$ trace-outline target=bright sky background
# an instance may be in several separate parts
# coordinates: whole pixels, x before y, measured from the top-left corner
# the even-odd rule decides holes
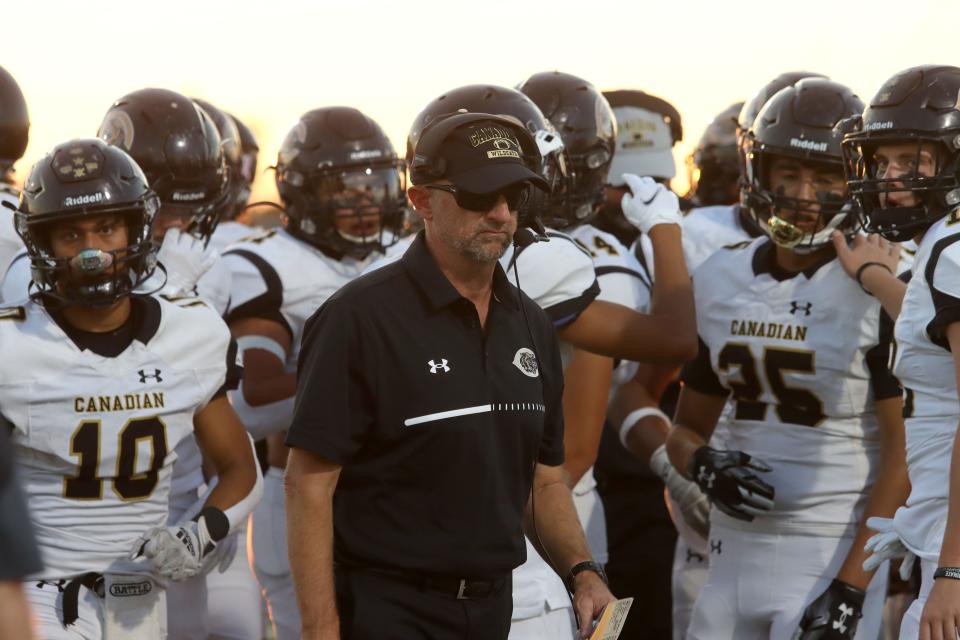
[[[423,0],[402,2],[261,0],[72,1],[32,0],[6,9],[1,64],[16,77],[28,100],[32,124],[28,154],[17,166],[19,179],[51,146],[71,138],[93,136],[110,102],[131,91],[155,85],[207,99],[249,123],[261,140],[260,170],[272,164],[284,134],[302,112],[321,106],[354,105],[382,124],[401,154],[410,122],[425,104],[444,91],[466,84],[487,83],[514,86],[535,72],[557,69],[584,77],[601,89],[641,89],[675,103],[683,117],[684,140],[674,148],[678,166],[677,191],[686,190],[684,160],[713,116],[731,103],[745,99],[783,70],[818,71],[851,86],[866,102],[886,78],[905,67],[928,63],[959,64],[960,0],[886,0],[869,3],[839,0],[691,0],[650,2],[487,0],[481,3]],[[272,173],[261,173],[254,196],[274,198]]]

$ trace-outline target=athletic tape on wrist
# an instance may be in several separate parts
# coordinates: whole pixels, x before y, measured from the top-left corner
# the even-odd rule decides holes
[[[286,352],[282,346],[276,341],[268,337],[257,335],[247,335],[236,338],[238,349],[241,354],[250,349],[258,349],[267,351],[276,356],[282,363],[286,362],[287,356]]]
[[[633,411],[625,418],[621,425],[619,432],[619,439],[623,446],[627,449],[627,436],[631,428],[641,419],[650,416],[656,416],[661,418],[669,427],[672,423],[671,419],[663,412],[659,409],[655,407],[645,407]]]
[[[229,523],[229,533],[234,533],[240,528],[261,498],[263,491],[263,481],[260,466],[256,458],[256,454],[253,440],[247,433],[247,437],[250,448],[250,454],[252,458],[256,474],[256,479],[254,485],[246,496],[230,507],[223,510],[225,516]]]

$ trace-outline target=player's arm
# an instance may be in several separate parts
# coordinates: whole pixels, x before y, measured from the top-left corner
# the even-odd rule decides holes
[[[863,289],[878,299],[884,309],[894,321],[898,317],[907,285],[896,277],[900,248],[898,244],[889,242],[878,235],[856,235],[849,246],[843,234],[836,230],[831,237],[841,264],[847,274],[858,282]]]
[[[204,508],[216,508],[227,516],[231,531],[236,530],[250,513],[262,494],[260,468],[256,460],[253,444],[225,395],[219,395],[194,416],[194,433],[204,457],[212,466],[218,478],[217,484],[206,501]]]
[[[25,583],[19,580],[5,579],[0,579],[0,637],[9,640],[29,640],[34,637],[32,633],[30,622],[32,618],[26,597],[23,590]]]
[[[633,379],[620,386],[611,403],[608,415],[625,448],[647,464],[661,479],[676,507],[671,510],[673,517],[680,517],[694,530],[706,537],[709,530],[709,501],[696,484],[683,477],[670,462],[666,447],[666,440],[673,421],[659,409],[659,400],[666,385],[676,377],[676,368],[650,365],[640,365]]]
[[[686,383],[681,390],[675,416],[666,441],[668,455],[675,468],[688,479],[694,480],[690,473],[691,463],[697,451],[707,446],[725,405],[727,397],[695,390]]]
[[[557,331],[561,338],[579,347],[599,354],[642,362],[655,362],[679,365],[696,356],[696,318],[694,308],[692,285],[684,262],[679,224],[658,224],[650,230],[650,237],[654,244],[655,269],[658,276],[653,292],[650,314],[644,314],[620,305],[600,300],[592,302],[573,323]]]
[[[960,580],[944,577],[935,580],[922,613],[920,624],[920,640],[926,640],[945,638],[955,638],[960,625]],[[938,567],[960,567],[960,427],[958,427],[954,439],[950,469],[947,522],[941,548]],[[952,322],[946,327],[945,332],[953,357],[956,378],[960,386],[960,322]]]
[[[572,488],[594,463],[596,459],[606,413],[613,368],[613,361],[609,358],[577,349],[564,373],[565,383],[562,400],[565,426],[564,435],[565,460],[563,466],[567,473],[569,483]]]
[[[290,566],[302,624],[301,637],[307,640],[339,640],[339,620],[335,604],[333,558],[333,497],[342,466],[327,461],[313,453],[300,448],[292,448],[285,473],[285,487],[288,549],[291,560]]]
[[[535,468],[533,483],[524,518],[524,532],[561,578],[565,578],[574,566],[582,562],[591,560],[590,551],[575,509],[563,467],[538,463]],[[580,638],[589,638],[590,625],[585,622],[596,618],[607,604],[615,599],[598,574],[591,571],[584,571],[577,574],[574,583],[573,601],[575,611],[580,621]]]

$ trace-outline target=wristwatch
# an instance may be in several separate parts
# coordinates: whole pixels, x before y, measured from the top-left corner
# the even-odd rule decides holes
[[[589,560],[578,563],[571,568],[565,579],[565,585],[569,593],[574,593],[574,581],[576,576],[583,571],[592,571],[597,574],[606,585],[610,585],[608,579],[602,565],[592,560]]]

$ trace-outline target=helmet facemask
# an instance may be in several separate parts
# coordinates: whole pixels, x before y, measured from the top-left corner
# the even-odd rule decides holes
[[[278,168],[278,182],[290,221],[287,227],[293,234],[318,247],[361,260],[376,251],[382,253],[399,238],[406,210],[404,176],[399,164],[360,166],[341,169],[321,169],[306,175],[292,169]]]
[[[151,239],[151,228],[160,204],[155,195],[150,194],[143,199],[142,207],[126,205],[42,216],[28,216],[20,212],[15,213],[16,230],[25,243],[31,263],[32,287],[31,297],[55,300],[63,304],[99,308],[109,307],[144,283],[155,272],[158,245]],[[117,216],[123,220],[127,230],[128,241],[126,246],[108,251],[92,248],[83,249],[73,256],[55,256],[48,236],[56,224],[76,217]]]
[[[960,142],[951,135],[949,141],[934,135],[898,131],[896,136],[874,136],[855,134],[847,137],[843,145],[845,169],[851,192],[862,210],[864,229],[871,233],[877,233],[890,241],[901,242],[914,238],[960,203],[960,155],[952,145]],[[909,144],[915,146],[906,162],[906,171],[895,177],[884,177],[886,166],[876,153],[881,145]],[[906,205],[892,204],[904,200],[904,194],[912,197],[913,203]]]
[[[843,182],[840,163],[826,160],[799,159],[791,156],[768,152],[750,150],[747,155],[745,180],[750,186],[745,191],[746,204],[759,227],[778,245],[800,254],[811,253],[830,243],[833,231],[838,230],[849,236],[856,232],[858,223],[853,202],[849,199]],[[782,184],[774,187],[772,183],[772,172],[778,161],[798,164],[821,174],[837,173],[837,185],[832,186],[828,184],[816,185],[815,200],[788,195],[786,186]]]

